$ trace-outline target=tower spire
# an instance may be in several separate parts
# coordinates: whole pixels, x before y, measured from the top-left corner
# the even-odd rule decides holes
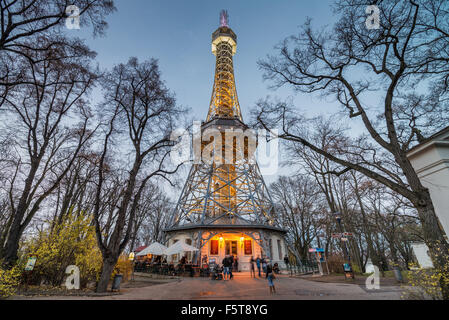
[[[207,118],[207,121],[217,118],[235,118],[243,121],[238,100],[234,76],[233,61],[233,56],[236,52],[237,44],[237,36],[229,27],[229,17],[227,11],[222,10],[220,14],[220,26],[212,35],[212,52],[216,57],[216,62],[214,83],[210,105]]]
[[[222,10],[220,13],[220,27],[229,27],[229,18],[228,14],[226,10]]]

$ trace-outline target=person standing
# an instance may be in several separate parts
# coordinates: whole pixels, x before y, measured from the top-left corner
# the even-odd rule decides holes
[[[272,267],[270,263],[268,263],[266,267],[266,278],[267,278],[270,291],[270,295],[276,294],[276,291],[273,280],[275,279],[274,273],[273,272]]]
[[[284,262],[286,265],[287,269],[289,269],[289,263],[290,265],[289,259],[286,253],[284,257]]]
[[[257,256],[256,263],[258,270],[258,276],[261,277],[261,260],[259,256]]]
[[[229,274],[230,272],[230,279],[231,281],[233,277],[233,273],[232,273],[234,265],[234,256],[232,255],[229,256],[230,269]]]
[[[222,262],[223,266],[224,281],[225,280],[229,280],[230,270],[230,266],[231,268],[232,264],[228,255],[226,255]]]
[[[267,261],[265,257],[263,257],[261,263],[262,261],[262,268],[265,275],[267,274]]]
[[[250,269],[251,277],[255,277],[254,278],[256,277],[255,272],[255,261],[256,261],[253,256],[251,256],[250,263]]]

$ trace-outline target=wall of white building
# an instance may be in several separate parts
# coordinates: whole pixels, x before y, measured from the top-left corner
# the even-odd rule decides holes
[[[444,132],[440,135],[435,137],[429,141],[412,149],[407,155],[417,173],[422,184],[429,189],[436,213],[445,232],[449,236],[449,129],[448,132]]]
[[[201,249],[201,257],[208,256],[208,259],[214,259],[217,263],[221,264],[225,256],[225,240],[233,241],[237,241],[237,252],[239,260],[239,271],[250,271],[250,260],[252,255],[254,258],[262,257],[262,248],[257,242],[252,239],[252,254],[250,255],[245,255],[243,245],[240,241],[242,234],[238,233],[233,234],[231,233],[223,233],[223,241],[219,241],[219,251],[218,255],[210,256],[210,240]],[[271,244],[271,264],[278,263],[281,268],[286,268],[283,259],[287,251],[285,242],[282,236],[274,234],[269,236]],[[169,246],[173,245],[177,241],[181,241],[196,246],[190,233],[179,232],[171,236],[171,237],[166,245]],[[181,258],[183,254],[173,255],[167,258],[168,263],[177,263]],[[192,253],[186,253],[188,261],[192,259]],[[245,235],[245,239],[249,239],[251,238]],[[207,237],[207,233],[202,235]],[[218,237],[217,235],[214,239]]]

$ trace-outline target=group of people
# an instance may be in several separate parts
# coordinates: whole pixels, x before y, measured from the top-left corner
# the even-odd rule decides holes
[[[256,277],[255,271],[255,267],[257,266],[258,272],[258,276],[261,277],[261,270],[265,275],[266,276],[269,270],[270,270],[275,273],[279,274],[280,272],[279,266],[278,263],[274,263],[272,266],[268,259],[264,258],[257,257],[255,260],[253,256],[252,256],[250,260],[251,268],[250,267],[251,275],[252,277]]]
[[[262,278],[262,271],[266,279],[267,279],[270,291],[270,294],[275,294],[276,291],[273,280],[275,279],[275,274],[279,274],[280,272],[278,263],[271,264],[270,260],[262,256],[262,258],[258,256],[255,258],[252,256],[250,260],[250,267],[251,277],[256,277],[256,268],[257,266],[258,276]],[[238,270],[238,258],[231,255],[226,255],[222,261],[222,271],[217,264],[212,275],[212,279],[219,280],[223,279],[226,280],[231,280],[233,277],[232,270]],[[289,265],[289,260],[286,254],[284,261],[288,267]],[[221,277],[221,273],[223,274],[223,278]]]
[[[233,268],[236,272],[238,269],[238,258],[233,256],[234,255],[226,255],[222,262],[223,268],[223,279],[226,280],[231,280],[233,277],[233,273],[232,275]]]
[[[252,277],[256,277],[255,270],[255,266],[257,266],[258,272],[258,276],[261,277],[261,269],[265,275],[266,279],[267,278],[270,291],[270,294],[274,294],[277,292],[276,291],[273,280],[275,279],[275,273],[279,273],[279,267],[277,263],[273,264],[272,266],[269,260],[263,257],[261,259],[258,255],[256,259],[252,256],[250,260],[250,269],[251,275]]]

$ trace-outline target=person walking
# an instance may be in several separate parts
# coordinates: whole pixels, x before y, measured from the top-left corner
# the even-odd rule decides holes
[[[261,277],[261,260],[259,256],[258,255],[256,259],[256,263],[258,270],[258,276]]]
[[[250,269],[251,277],[255,277],[254,278],[256,277],[255,272],[255,263],[256,261],[253,256],[251,256],[250,263]]]
[[[276,294],[276,290],[273,281],[275,278],[274,273],[272,269],[271,263],[268,263],[266,267],[266,278],[267,278],[270,291],[270,295]]]
[[[228,255],[226,255],[222,262],[223,266],[223,271],[224,277],[223,275],[224,280],[229,280],[230,274],[230,268],[232,265],[232,264]]]

